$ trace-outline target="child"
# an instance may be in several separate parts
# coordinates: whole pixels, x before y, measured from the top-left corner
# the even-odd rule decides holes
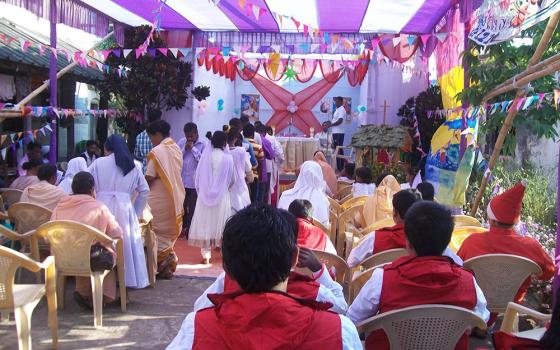
[[[429,201],[433,201],[435,200],[434,195],[435,191],[434,188],[432,184],[428,182],[422,182],[417,185],[416,189],[421,193],[423,201],[424,200]]]
[[[355,177],[355,163],[346,163],[343,170],[340,174],[340,176],[337,180],[345,182],[351,185],[354,181]]]
[[[355,173],[356,177],[356,181],[353,185],[353,198],[366,195],[369,196],[375,191],[376,185],[372,183],[372,173],[369,167],[364,166],[357,169]]]
[[[316,250],[324,251],[332,254],[337,255],[337,251],[327,235],[319,228],[312,224],[312,204],[308,200],[302,199],[295,199],[289,206],[288,211],[297,219],[298,231],[297,242],[298,246]]]
[[[472,310],[486,321],[489,316],[484,295],[478,286],[472,274],[453,262],[450,258],[442,255],[450,241],[454,225],[450,210],[434,202],[420,201],[411,206],[405,217],[404,228],[409,256],[400,258],[385,267],[374,270],[371,278],[364,286],[350,307],[347,314],[352,321],[357,323],[377,314],[412,306],[428,304],[439,304],[452,305]],[[389,349],[389,343],[383,331],[375,331],[366,338],[365,349]],[[468,339],[464,335],[455,349],[468,349]]]
[[[224,230],[222,243],[223,265],[226,275],[240,287],[238,291],[226,294],[214,294],[208,296],[215,306],[191,313],[185,319],[178,334],[167,349],[318,349],[363,349],[355,326],[344,316],[322,310],[328,306],[318,302],[294,297],[287,293],[289,272],[296,265],[298,258],[297,240],[293,216],[267,205],[251,205],[238,212],[228,221]]]

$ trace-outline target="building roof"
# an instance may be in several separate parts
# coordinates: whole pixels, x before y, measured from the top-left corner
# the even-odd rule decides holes
[[[4,43],[0,43],[0,59],[15,62],[19,62],[38,67],[49,68],[50,55],[48,51],[41,55],[36,45],[29,47],[27,52],[23,52],[19,46],[19,41],[14,41],[8,47]],[[0,17],[0,33],[7,36],[29,41],[35,43],[40,43],[49,46],[49,39],[41,34],[28,30]],[[78,77],[78,80],[84,81],[103,80],[103,73],[99,70],[88,67],[75,66],[68,74],[72,74]],[[70,63],[65,54],[59,52],[57,59],[57,70],[59,71]],[[62,40],[58,40],[57,47],[60,49],[65,49],[73,53],[80,50],[72,45]]]
[[[385,125],[380,126],[374,125],[362,126],[354,135],[353,134],[351,145],[357,148],[374,147],[372,148],[402,148],[409,144],[411,140],[408,128],[401,126],[394,127]]]

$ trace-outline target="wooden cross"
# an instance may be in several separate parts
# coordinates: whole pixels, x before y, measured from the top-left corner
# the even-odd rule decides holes
[[[383,125],[386,125],[386,122],[387,110],[390,106],[391,107],[387,102],[388,101],[384,100],[384,104],[379,107],[383,107],[384,111],[383,120]]]

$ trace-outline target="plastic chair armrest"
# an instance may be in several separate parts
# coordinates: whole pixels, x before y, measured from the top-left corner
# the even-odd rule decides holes
[[[543,321],[550,321],[552,315],[548,314],[544,314],[513,302],[509,302],[505,312],[503,321],[500,330],[501,331],[513,333],[516,316],[521,313],[525,314],[535,319]]]

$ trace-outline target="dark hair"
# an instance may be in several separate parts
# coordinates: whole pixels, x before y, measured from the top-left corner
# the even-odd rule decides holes
[[[98,146],[98,143],[94,140],[88,140],[86,143],[86,148],[90,148],[89,147],[94,145],[97,146]]]
[[[152,123],[161,119],[162,113],[160,110],[149,110],[147,114],[147,119],[148,123]]]
[[[242,121],[238,118],[235,117],[230,119],[228,124],[232,127],[236,127],[240,129],[242,128],[241,122]]]
[[[415,251],[417,256],[434,256],[441,255],[449,244],[454,226],[454,221],[450,210],[444,206],[434,202],[424,201],[419,201],[413,205],[408,211],[405,217],[405,234],[410,244]]]
[[[74,175],[73,180],[71,186],[73,194],[77,195],[82,194],[89,195],[94,188],[95,182],[93,176],[89,172],[83,171]]]
[[[215,131],[212,136],[211,143],[214,148],[224,149],[226,145],[227,139],[228,139],[226,134],[222,131]]]
[[[380,183],[384,180],[384,178],[388,176],[390,174],[387,174],[383,173],[385,174],[381,174],[376,178],[375,183],[376,187],[379,187]]]
[[[43,164],[39,167],[37,175],[40,181],[47,181],[51,179],[57,175],[57,167],[53,165],[49,164]]]
[[[261,123],[261,124],[256,125],[255,128],[256,132],[260,134],[266,134],[267,132],[267,126]]]
[[[211,141],[212,139],[212,134],[209,130],[205,135],[206,138]]]
[[[297,199],[293,201],[292,201],[289,206],[288,211],[297,218],[300,218],[307,219],[312,217],[312,212],[313,208],[311,202],[305,199]]]
[[[258,120],[254,122],[254,126],[256,127],[260,125],[262,125],[264,124],[260,121]]]
[[[32,159],[23,164],[22,167],[25,170],[30,170],[37,167],[41,166],[44,163],[39,159]]]
[[[194,133],[198,133],[197,125],[195,123],[189,122],[185,124],[183,130],[185,134],[193,132]]]
[[[334,101],[338,102],[343,103],[343,98],[340,96],[336,96],[338,97],[334,97]]]
[[[407,174],[409,175],[413,175],[415,176],[417,172],[416,171],[414,168],[411,167],[407,169]]]
[[[241,137],[240,133],[240,129],[236,127],[231,127],[228,132],[227,135],[227,140],[228,144],[233,142],[235,140],[239,140],[240,136]]]
[[[541,344],[545,350],[560,350],[560,287],[556,292],[556,301],[555,305],[553,309],[551,318],[550,325],[542,337],[540,341]]]
[[[278,209],[265,204],[253,204],[239,211],[228,220],[223,231],[222,247],[223,267],[227,274],[238,283],[242,290],[248,293],[261,293],[269,291],[275,286],[288,278],[292,265],[292,256],[296,250],[297,234],[297,224],[294,216],[284,210]]]
[[[131,154],[126,142],[122,136],[114,134],[109,137],[105,143],[105,148],[114,154],[115,164],[122,170],[124,177],[131,171],[135,168],[134,160]]]
[[[170,133],[170,128],[171,128],[168,122],[164,120],[158,120],[151,123],[147,126],[146,131],[149,135],[154,135],[159,132],[160,133],[161,133],[164,138],[169,137]]]
[[[252,124],[248,124],[243,127],[243,133],[244,137],[249,138],[253,138],[255,133],[255,128]]]
[[[355,171],[355,176],[360,178],[364,183],[369,184],[372,182],[372,172],[370,168],[366,166],[364,166],[357,168]]]
[[[346,163],[344,167],[345,172],[347,176],[347,177],[352,178],[354,177],[355,173],[356,166],[355,163]]]
[[[273,131],[272,126],[267,126],[267,133],[271,136],[273,135]]]
[[[250,124],[250,120],[248,116],[244,115],[239,118],[242,125],[244,128],[244,125]]]
[[[417,190],[422,194],[422,198],[423,200],[434,201],[435,191],[434,187],[431,183],[427,182],[423,182],[417,185]]]
[[[421,199],[419,194],[415,191],[409,189],[405,190],[402,190],[396,193],[393,197],[392,201],[393,207],[399,215],[401,219],[404,219],[407,212],[413,204]]]
[[[31,141],[27,144],[26,149],[28,151],[32,151],[37,148],[39,148],[39,150],[42,146],[40,143]]]

